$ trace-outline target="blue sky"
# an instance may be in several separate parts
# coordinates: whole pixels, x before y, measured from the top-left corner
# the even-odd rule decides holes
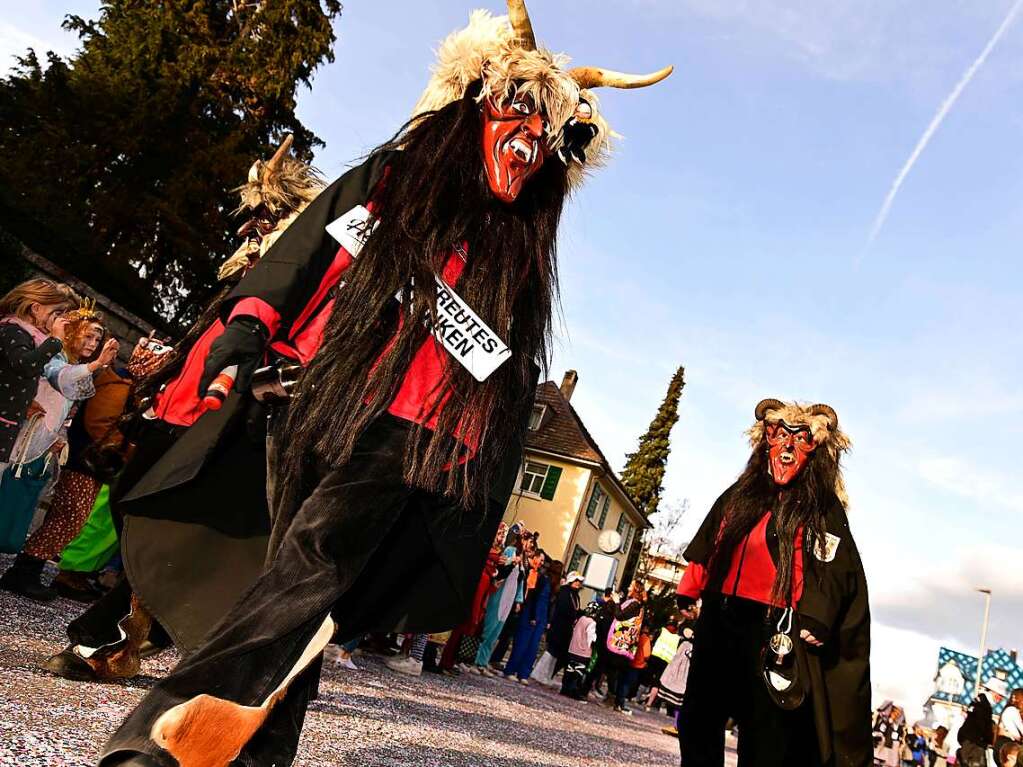
[[[935,112],[1010,10],[1007,0],[911,2],[899,0],[632,0],[619,2],[533,1],[531,10],[538,39],[580,63],[647,72],[673,62],[677,71],[668,81],[647,90],[602,92],[602,110],[622,138],[610,166],[596,173],[568,208],[560,246],[564,318],[552,375],[574,367],[581,377],[573,402],[612,461],[619,464],[650,421],[676,365],[685,364],[688,375],[667,478],[667,497],[692,505],[685,531],[693,530],[714,498],[738,473],[749,453],[743,437],[756,402],[763,397],[823,401],[835,406],[856,447],[847,462],[851,522],[868,571],[875,621],[875,695],[898,698],[913,712],[929,693],[939,643],[976,651],[982,602],[971,588],[994,588],[991,639],[995,645],[1018,646],[1023,616],[1023,581],[1015,576],[1023,495],[1018,483],[1023,406],[1020,305],[1023,162],[1023,22],[1016,20],[959,99],[908,177],[875,244],[865,251],[869,231],[890,185]],[[331,178],[401,125],[425,83],[433,47],[478,5],[447,2],[347,2],[337,30],[336,62],[318,71],[311,91],[300,97],[300,116],[327,144],[316,163]],[[98,3],[43,0],[0,22],[0,54],[5,62],[29,45],[69,52],[76,42],[58,28],[64,12],[94,15]]]

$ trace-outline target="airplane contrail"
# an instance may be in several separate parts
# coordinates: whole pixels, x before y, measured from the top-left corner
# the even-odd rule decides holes
[[[1023,4],[1023,0],[1016,0],[995,32],[979,55],[964,73],[951,92],[944,100],[894,180],[875,220],[864,250],[857,259],[858,264],[877,237],[887,218],[895,198],[901,186],[928,143],[975,74],[984,64],[989,55],[1012,23]]]

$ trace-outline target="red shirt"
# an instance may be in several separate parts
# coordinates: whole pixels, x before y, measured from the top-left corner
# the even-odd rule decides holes
[[[198,392],[199,383],[210,346],[224,331],[224,324],[217,320],[202,334],[189,351],[183,366],[177,377],[173,379],[156,395],[153,409],[158,418],[173,425],[190,426],[208,410]]]
[[[344,247],[339,247],[337,255],[323,277],[313,297],[288,331],[280,333],[280,317],[268,304],[255,297],[242,299],[233,307],[229,320],[239,316],[253,317],[261,321],[273,336],[270,348],[282,355],[306,365],[318,351],[335,299],[330,296],[339,288],[342,292],[341,277],[354,261],[352,257]],[[450,356],[439,341],[431,337],[424,342],[415,354],[404,379],[388,410],[392,415],[432,428],[436,427],[441,408],[428,418],[442,392],[441,384],[445,375]],[[450,285],[455,285],[463,272],[465,264],[463,257],[453,250],[445,263],[441,277]]]
[[[792,599],[791,605],[779,604],[771,599],[771,595],[777,570],[767,540],[767,528],[772,512],[767,512],[733,553],[729,570],[721,587],[721,593],[728,596],[732,595],[770,605],[785,607],[797,604],[802,595],[803,585],[803,558],[801,545],[802,529],[797,531],[793,566]],[[677,589],[678,593],[698,600],[707,584],[709,574],[705,565],[693,562],[689,565]]]

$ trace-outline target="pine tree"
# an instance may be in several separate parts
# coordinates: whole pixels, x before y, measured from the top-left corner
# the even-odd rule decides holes
[[[627,461],[622,476],[622,482],[641,511],[648,517],[657,512],[663,486],[663,480],[670,451],[670,433],[678,418],[678,406],[684,385],[684,367],[679,367],[669,385],[667,393],[648,429],[640,439],[636,452],[627,455]]]
[[[0,155],[0,226],[32,248],[145,317],[163,316],[180,326],[214,288],[216,267],[233,249],[235,189],[242,182],[253,159],[271,153],[285,133],[294,133],[296,152],[308,161],[320,141],[295,116],[297,86],[310,86],[313,71],[321,62],[333,60],[333,20],[341,11],[340,0],[164,0],[157,2],[106,0],[94,22],[69,15],[62,26],[80,35],[82,47],[66,61],[50,52],[44,63],[30,50],[13,73],[0,82]]]
[[[624,486],[642,513],[647,517],[657,513],[663,487],[663,480],[670,451],[670,432],[678,420],[678,404],[685,384],[684,367],[680,366],[672,378],[665,397],[647,431],[640,439],[636,452],[627,455],[627,461],[621,477]],[[623,585],[630,581],[637,565],[642,547],[643,535],[636,537],[627,556],[626,565],[623,572]]]

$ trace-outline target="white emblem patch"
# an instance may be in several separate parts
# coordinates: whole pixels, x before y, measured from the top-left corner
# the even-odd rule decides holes
[[[353,259],[357,258],[361,250],[379,222],[368,209],[361,205],[357,205],[336,220],[327,225],[326,230],[350,255]]]
[[[840,541],[839,537],[826,532],[825,537],[824,545],[818,540],[814,550],[814,554],[817,559],[823,562],[832,562],[835,558]]]

